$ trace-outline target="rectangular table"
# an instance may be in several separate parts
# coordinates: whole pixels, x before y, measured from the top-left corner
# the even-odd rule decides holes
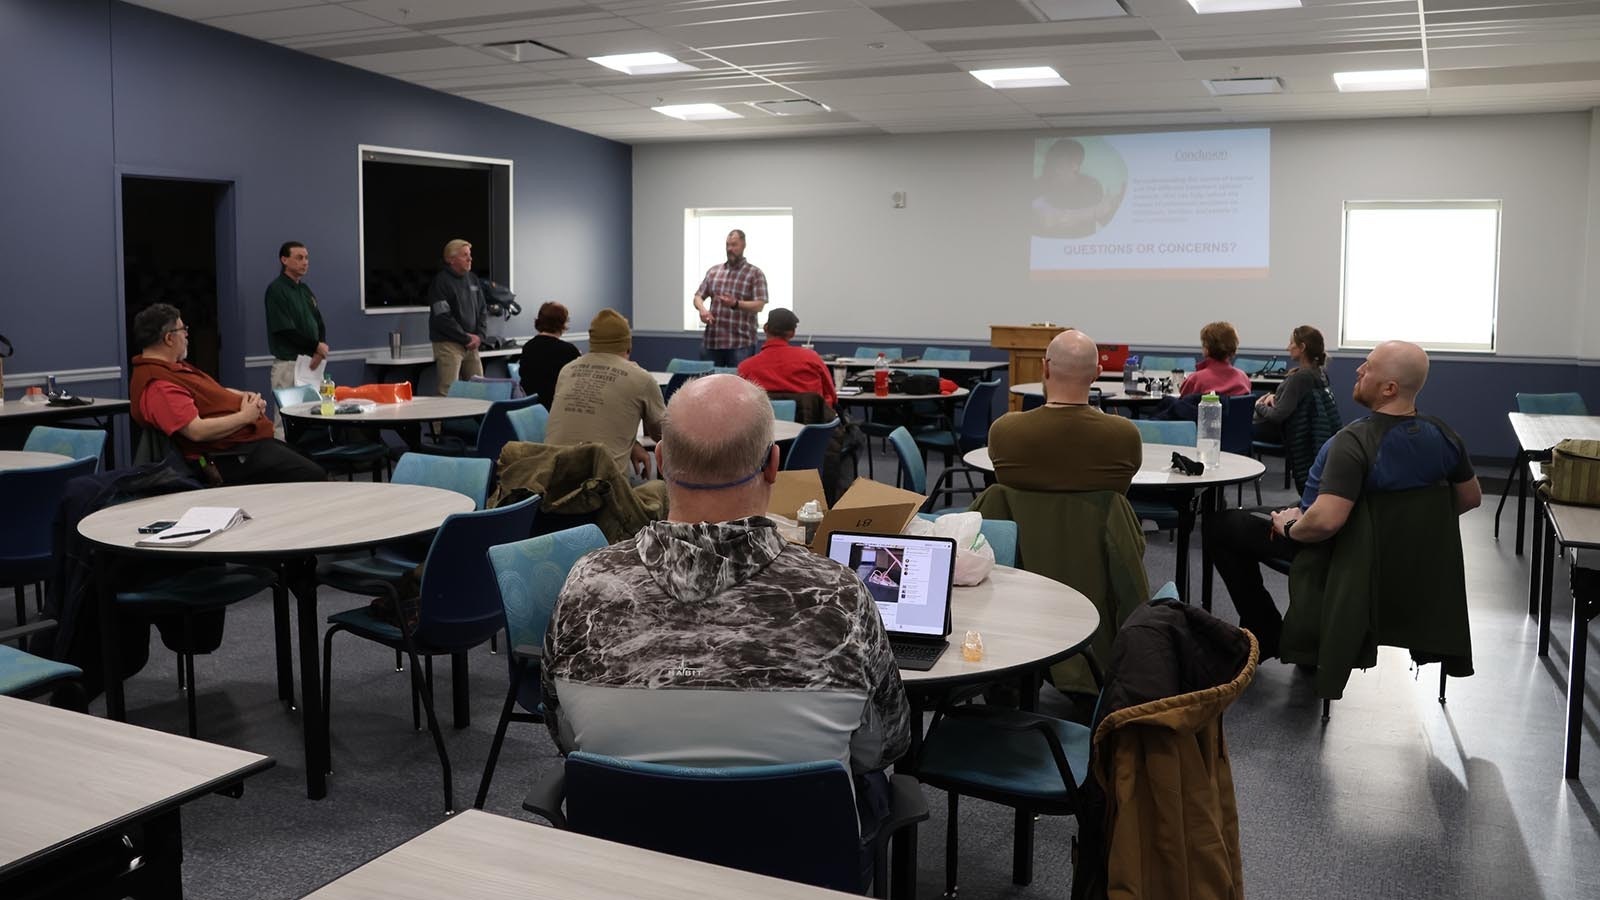
[[[1579,757],[1583,731],[1588,633],[1589,622],[1600,612],[1600,570],[1574,561],[1571,570],[1571,591],[1573,599],[1572,626],[1567,685],[1567,712],[1564,759],[1565,778],[1574,779],[1579,776]],[[1540,651],[1542,656],[1547,645],[1550,609],[1548,587],[1554,553],[1553,544],[1559,544],[1564,550],[1600,550],[1600,508],[1546,502],[1541,504],[1547,517],[1549,526],[1542,559],[1534,561],[1545,570],[1545,598],[1540,610]]]
[[[1531,460],[1546,460],[1555,445],[1565,438],[1600,439],[1600,416],[1553,415],[1510,412],[1508,418],[1518,441],[1519,453],[1514,465],[1518,486],[1517,519],[1515,553],[1522,556],[1525,530],[1528,474],[1525,463]],[[1495,534],[1498,538],[1498,509]]]
[[[469,809],[310,894],[306,900],[432,900],[459,897],[481,900],[633,900],[646,897],[660,900],[822,900],[850,895],[672,856]]]
[[[108,470],[116,466],[114,416],[129,414],[130,403],[127,399],[109,398],[82,398],[91,400],[91,404],[80,406],[51,406],[46,403],[24,403],[18,398],[0,404],[0,427],[47,425],[68,421],[93,420],[108,436],[102,452],[103,469]]]
[[[242,790],[243,779],[275,765],[270,757],[0,695],[0,827],[0,897],[78,896],[103,878],[116,877],[140,883],[154,895],[182,897],[180,805],[215,791]],[[142,864],[129,867],[134,856],[142,857]],[[123,844],[124,835],[132,840],[132,849]]]

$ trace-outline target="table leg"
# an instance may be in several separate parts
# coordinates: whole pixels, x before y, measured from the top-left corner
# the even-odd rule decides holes
[[[289,590],[296,596],[301,670],[301,702],[307,793],[309,799],[321,799],[327,794],[326,776],[331,766],[329,745],[323,708],[318,633],[317,585],[315,557],[286,561],[283,569]]]
[[[1517,516],[1515,546],[1515,555],[1523,556],[1528,474],[1528,468],[1526,458],[1520,454],[1516,457],[1518,487],[1517,504]]]
[[[93,577],[97,598],[101,650],[102,678],[105,692],[107,717],[117,721],[126,721],[117,612],[111,574],[112,562],[109,552],[92,550]]]
[[[1586,660],[1589,622],[1600,610],[1600,597],[1596,594],[1600,585],[1600,572],[1572,565],[1571,570],[1571,588],[1574,604],[1567,692],[1568,703],[1564,763],[1564,774],[1567,779],[1577,779],[1579,775],[1580,750],[1583,732],[1583,716],[1585,700]]]
[[[1543,530],[1543,544],[1534,548],[1537,558],[1533,560],[1533,565],[1540,570],[1540,591],[1538,620],[1537,656],[1547,657],[1552,619],[1552,596],[1551,583],[1553,579],[1554,563],[1558,548],[1554,528],[1547,522]]]
[[[136,877],[139,886],[130,894],[137,898],[183,898],[182,865],[183,854],[180,809],[174,808],[167,812],[152,818],[144,827],[144,846],[142,856],[142,866]]]
[[[465,653],[451,654],[452,699],[454,720],[454,727],[458,730],[467,728],[470,724],[470,704],[468,658]]]
[[[1178,516],[1175,581],[1180,599],[1185,603],[1190,602],[1188,571],[1189,544],[1195,521],[1195,492],[1191,489],[1178,491],[1176,495],[1180,502],[1178,506]]]
[[[1013,871],[1013,883],[1019,885],[1030,885],[1033,877],[1034,833],[1034,814],[1031,810],[1017,809],[1014,814]],[[1039,671],[1030,670],[1021,674],[1021,693],[1019,708],[1030,713],[1036,710],[1041,678]]]
[[[280,566],[278,583],[273,586],[275,652],[279,697],[292,711],[295,707],[292,643],[288,598],[288,590],[286,586],[286,572]]]
[[[1540,581],[1542,570],[1542,559],[1537,554],[1529,567],[1529,617],[1537,617],[1539,613],[1540,591]],[[1543,551],[1543,531],[1546,526],[1540,499],[1535,495],[1533,505],[1533,525],[1530,546],[1538,553]]]
[[[1225,487],[1213,487],[1202,492],[1200,496],[1201,526],[1201,605],[1205,611],[1210,612],[1212,608],[1212,599],[1214,579],[1205,525],[1211,514],[1223,506],[1222,498],[1225,493]]]

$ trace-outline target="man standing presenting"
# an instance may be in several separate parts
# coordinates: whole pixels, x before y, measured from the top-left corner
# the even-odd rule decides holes
[[[765,273],[744,259],[745,233],[735,228],[726,238],[725,249],[727,262],[711,267],[693,296],[692,302],[706,328],[704,338],[705,353],[716,366],[735,367],[755,352],[757,341],[757,315],[769,301]]]
[[[305,244],[290,240],[281,246],[279,256],[281,272],[269,285],[265,293],[265,310],[269,349],[274,359],[271,367],[270,384],[273,389],[294,387],[295,359],[301,355],[311,357],[311,368],[321,374],[321,368],[330,351],[325,341],[325,326],[315,295],[304,281],[309,265],[309,256]]]
[[[793,346],[791,342],[798,326],[798,317],[790,310],[778,307],[769,315],[764,327],[767,339],[758,353],[738,364],[738,375],[769,391],[819,394],[830,410],[835,406],[837,398],[833,375],[819,355],[811,349]]]
[[[1205,530],[1213,561],[1240,616],[1240,626],[1257,635],[1261,661],[1278,656],[1283,619],[1263,581],[1259,564],[1266,559],[1292,560],[1301,546],[1331,539],[1344,527],[1357,501],[1367,493],[1401,491],[1447,483],[1454,487],[1457,513],[1462,515],[1481,504],[1481,489],[1462,439],[1441,420],[1418,413],[1416,401],[1428,375],[1429,359],[1419,345],[1391,340],[1374,348],[1358,369],[1352,397],[1372,414],[1346,425],[1321,447],[1313,463],[1299,505],[1279,510],[1226,510],[1208,517]],[[1270,523],[1259,518],[1270,511]]]
[[[472,270],[471,243],[456,238],[446,243],[443,255],[445,266],[435,277],[427,293],[429,309],[429,337],[434,353],[438,395],[445,396],[455,380],[483,375],[478,349],[487,328],[487,317],[484,297],[479,280]]]

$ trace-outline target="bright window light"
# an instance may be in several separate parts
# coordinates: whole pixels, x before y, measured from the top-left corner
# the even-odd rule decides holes
[[[1425,69],[1361,71],[1335,73],[1333,77],[1339,91],[1345,92],[1422,90],[1428,88],[1428,75]]]
[[[1025,67],[1015,68],[972,70],[970,74],[992,88],[1003,89],[1054,86],[1065,86],[1069,84],[1052,67]]]
[[[1409,340],[1430,349],[1491,351],[1495,348],[1500,214],[1500,201],[1444,201],[1436,202],[1349,202],[1345,204],[1344,266],[1341,305],[1341,347],[1370,347],[1387,340]]]
[[[676,72],[695,71],[695,67],[679,61],[673,57],[659,52],[636,53],[593,57],[587,58],[592,62],[629,75],[660,74]]]
[[[1302,7],[1302,0],[1187,0],[1198,14],[1214,14],[1259,11]]]
[[[652,107],[653,110],[664,115],[686,121],[697,121],[742,118],[741,115],[716,104],[705,103],[701,104],[671,105]]]
[[[730,231],[738,228],[746,234],[746,259],[762,270],[767,279],[769,303],[757,318],[763,325],[769,311],[779,307],[793,309],[793,208],[727,209],[690,209],[684,210],[684,288],[680,298],[684,311],[684,329],[698,332],[704,328],[692,303],[692,297],[710,267],[726,261],[725,241]],[[805,323],[800,331],[805,334]]]

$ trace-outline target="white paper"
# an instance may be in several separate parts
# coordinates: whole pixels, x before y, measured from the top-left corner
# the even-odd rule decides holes
[[[320,388],[326,374],[326,360],[313,369],[312,365],[312,356],[298,355],[295,360],[294,383],[298,386],[307,385]]]
[[[184,513],[173,526],[159,533],[142,538],[135,543],[139,546],[172,547],[190,547],[217,533],[228,529],[250,518],[243,509],[230,507],[192,507]]]

